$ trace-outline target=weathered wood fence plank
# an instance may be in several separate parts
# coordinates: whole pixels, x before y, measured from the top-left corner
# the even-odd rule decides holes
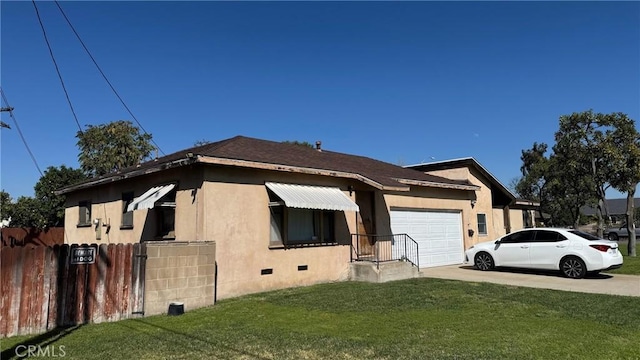
[[[136,255],[145,254],[146,244],[116,244],[102,245],[92,244],[97,250],[94,264],[71,264],[72,251],[80,245],[66,245],[27,247],[1,247],[0,254],[2,273],[0,280],[0,337],[44,332],[60,326],[125,319],[142,312],[144,288],[144,257]]]

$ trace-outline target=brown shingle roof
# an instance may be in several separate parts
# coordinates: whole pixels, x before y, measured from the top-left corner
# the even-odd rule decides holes
[[[431,183],[435,186],[450,187],[475,187],[467,181],[453,180],[427,174],[369,158],[324,150],[320,151],[306,146],[258,139],[241,136],[237,136],[232,138],[187,149],[144,163],[138,166],[123,169],[117,173],[108,175],[87,181],[85,186],[79,185],[62,189],[61,193],[69,192],[79,188],[87,187],[96,184],[130,177],[150,172],[154,169],[178,166],[187,163],[187,154],[192,153],[196,159],[204,159],[200,162],[211,162],[206,159],[223,159],[240,161],[237,166],[251,166],[244,162],[267,164],[309,169],[338,172],[358,175],[379,184],[383,187],[400,187],[408,190],[407,182],[399,179],[409,180],[409,182],[420,182]]]

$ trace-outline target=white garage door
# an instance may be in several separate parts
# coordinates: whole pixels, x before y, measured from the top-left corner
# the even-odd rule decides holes
[[[461,212],[446,212],[403,210],[394,210],[390,212],[392,233],[397,234],[406,233],[418,243],[419,249],[418,254],[420,267],[429,267],[449,265],[462,263],[464,257]]]

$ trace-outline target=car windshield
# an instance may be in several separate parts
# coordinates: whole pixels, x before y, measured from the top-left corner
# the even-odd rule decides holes
[[[580,231],[574,230],[570,230],[569,232],[576,235],[588,240],[604,240],[594,235]]]

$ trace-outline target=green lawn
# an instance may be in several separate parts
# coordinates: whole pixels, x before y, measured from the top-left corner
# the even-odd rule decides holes
[[[620,251],[624,257],[624,263],[622,267],[618,269],[607,271],[607,273],[619,274],[623,274],[640,275],[640,256],[632,257],[626,256],[628,255],[627,240],[618,242]],[[638,245],[640,245],[640,242],[636,242],[636,254],[638,254]]]
[[[424,278],[380,284],[346,282],[277,291],[221,301],[212,307],[190,311],[181,316],[158,316],[112,323],[85,325],[49,340],[47,336],[10,338],[1,341],[2,359],[8,359],[15,351],[13,347],[28,342],[60,347],[64,345],[65,359],[500,359],[637,359],[640,353],[640,298],[568,292]]]

